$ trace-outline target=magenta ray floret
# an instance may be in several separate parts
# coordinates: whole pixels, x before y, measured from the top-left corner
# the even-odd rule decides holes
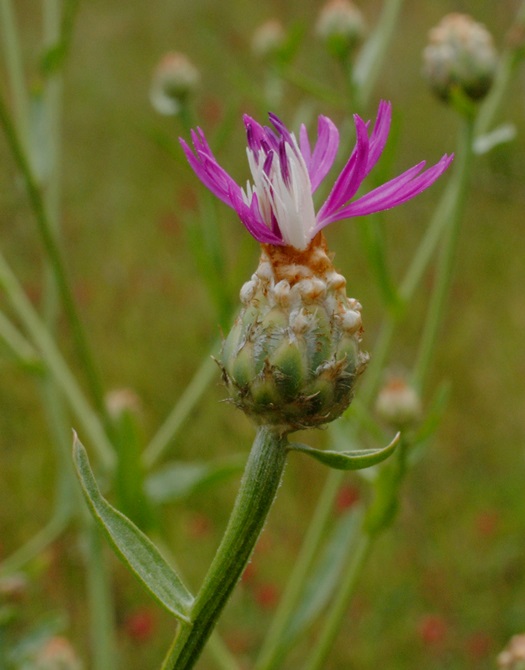
[[[243,190],[218,163],[200,128],[192,132],[193,151],[184,140],[180,140],[187,159],[198,177],[211,192],[236,211],[242,222],[253,237],[262,243],[277,245],[291,245],[300,250],[305,249],[318,232],[331,223],[343,219],[375,213],[402,204],[425,190],[447,169],[453,157],[445,154],[436,165],[424,170],[425,160],[366,194],[352,201],[362,183],[378,161],[385,147],[391,123],[391,104],[381,100],[373,129],[356,114],[354,120],[356,131],[356,144],[346,164],[337,178],[327,199],[316,214],[312,196],[333,165],[339,145],[339,133],[333,122],[327,116],[319,116],[316,142],[312,150],[305,126],[301,126],[298,140],[275,114],[268,114],[273,127],[262,126],[249,116],[244,116],[247,138],[247,153],[252,179]]]

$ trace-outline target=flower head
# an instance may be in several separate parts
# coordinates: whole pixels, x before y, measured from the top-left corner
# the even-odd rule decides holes
[[[497,69],[498,57],[492,36],[485,26],[475,21],[471,16],[458,13],[452,13],[445,16],[438,25],[429,32],[429,42],[423,53],[424,63],[424,74],[437,95],[445,101],[449,100],[454,91],[458,90],[472,100],[483,99],[490,89]]]
[[[449,166],[453,156],[444,155],[437,164],[425,170],[425,160],[390,181],[353,200],[362,183],[380,158],[388,136],[391,119],[391,104],[382,100],[372,131],[359,115],[355,114],[356,144],[346,164],[337,178],[327,199],[317,212],[314,208],[313,195],[333,165],[339,145],[339,133],[333,122],[326,116],[319,116],[317,141],[312,149],[305,126],[301,126],[298,140],[276,115],[270,113],[269,117],[273,127],[262,126],[249,116],[244,116],[248,144],[247,153],[252,179],[244,189],[219,165],[201,129],[192,130],[193,151],[181,138],[182,147],[191,166],[201,181],[220,199],[235,210],[244,225],[254,238],[263,243],[279,246],[287,245],[303,251],[325,226],[339,220],[379,212],[404,203],[428,188]]]

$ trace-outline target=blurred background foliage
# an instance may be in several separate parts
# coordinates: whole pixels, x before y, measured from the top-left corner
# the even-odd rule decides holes
[[[330,100],[316,101],[291,81],[275,110],[289,125],[325,113],[339,123],[353,111],[336,102],[345,79],[315,37],[313,28],[322,3],[307,0],[252,2],[92,0],[80,5],[65,74],[63,133],[63,224],[67,259],[80,309],[107,389],[130,388],[140,400],[140,432],[145,443],[170,410],[219,332],[219,316],[192,256],[184,223],[205,194],[183,159],[176,137],[188,131],[177,117],[158,117],[148,99],[152,70],[168,50],[185,51],[201,72],[201,85],[195,99],[195,118],[211,137],[221,162],[242,182],[247,177],[241,112],[263,118],[269,109],[264,96],[265,68],[249,51],[252,33],[265,19],[276,18],[302,35],[292,68],[335,93]],[[448,669],[490,668],[510,635],[525,630],[525,269],[523,259],[523,213],[525,205],[525,71],[516,76],[498,120],[516,123],[518,136],[477,160],[462,229],[450,304],[434,361],[430,391],[444,380],[450,383],[450,400],[435,440],[406,482],[400,516],[376,546],[328,668]],[[421,76],[421,55],[429,30],[449,11],[467,12],[489,27],[500,50],[518,3],[510,0],[442,0],[435,2],[407,1],[366,118],[373,118],[379,98],[392,100],[394,111],[395,172],[426,157],[431,164],[454,147],[457,116],[432,96]],[[55,462],[34,382],[0,348],[0,559],[5,558],[46,523],[52,509]],[[292,457],[277,501],[254,558],[219,627],[231,650],[248,659],[257,648],[290,570],[327,472],[311,461]],[[27,584],[18,604],[17,635],[60,615],[63,629],[83,656],[87,645],[81,551],[71,530],[26,568]],[[236,491],[236,477],[168,507],[164,523],[166,536],[191,586],[198,586],[220,537]],[[143,668],[157,665],[172,635],[172,624],[114,558],[119,644],[123,668]],[[247,452],[254,430],[238,411],[218,402],[225,396],[218,374],[168,453],[181,461],[206,461],[213,457]],[[42,254],[31,213],[4,140],[0,137],[1,245],[36,305],[41,293]],[[364,305],[365,347],[372,354],[383,307],[379,290],[371,281],[355,222],[333,225],[327,234],[337,265],[348,279],[348,291]],[[387,214],[388,255],[394,275],[401,276],[444,185],[439,182],[429,193]],[[228,208],[218,205],[215,213],[228,260],[223,276],[233,304],[242,283],[256,267],[257,247]],[[428,273],[395,344],[391,365],[411,365],[432,276]],[[39,58],[40,15],[34,0],[17,0],[30,82]],[[349,473],[334,515],[359,496],[359,481]],[[378,17],[382,2],[360,3],[370,26]],[[325,435],[319,431],[311,439],[322,446]],[[62,345],[69,355],[66,324]]]

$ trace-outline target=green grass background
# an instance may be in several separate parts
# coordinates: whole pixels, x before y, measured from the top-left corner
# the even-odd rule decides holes
[[[81,4],[66,70],[63,161],[63,215],[67,259],[84,320],[108,388],[131,387],[142,400],[141,427],[145,442],[169,411],[219,331],[215,311],[189,251],[182,221],[193,200],[204,192],[181,158],[161,149],[152,137],[160,132],[174,140],[183,130],[176,120],[158,117],[147,100],[151,73],[166,50],[185,51],[201,70],[203,80],[195,102],[199,123],[211,132],[228,113],[233,113],[230,140],[220,148],[220,161],[241,180],[247,178],[241,110],[262,117],[267,111],[261,99],[262,66],[249,53],[250,34],[264,19],[278,17],[286,27],[299,21],[307,32],[296,59],[296,68],[332,87],[343,87],[341,75],[312,34],[320,2],[258,2],[92,0]],[[477,161],[462,229],[454,282],[428,391],[445,379],[452,385],[449,406],[434,442],[406,481],[400,517],[375,548],[327,669],[454,670],[494,668],[496,655],[512,634],[525,631],[525,275],[523,235],[525,196],[525,72],[520,69],[498,120],[515,122],[519,137]],[[380,97],[393,101],[397,130],[396,168],[403,169],[426,157],[431,163],[453,148],[458,118],[432,97],[419,73],[427,32],[448,11],[467,11],[489,26],[500,49],[518,3],[507,0],[407,1],[367,117],[372,117]],[[44,525],[52,509],[54,468],[48,433],[33,382],[2,354],[0,393],[0,558],[7,556]],[[321,466],[292,457],[278,499],[254,559],[252,580],[240,586],[219,625],[225,639],[248,667],[272,615],[274,596],[282,591],[327,472]],[[81,550],[72,530],[29,566],[30,588],[20,608],[20,634],[51,611],[67,612],[67,634],[84,656],[88,645]],[[219,539],[235,494],[236,480],[168,509],[166,527],[173,548],[193,588],[199,584]],[[171,623],[115,560],[115,591],[122,668],[156,668],[173,632]],[[219,401],[224,395],[216,378],[170,452],[170,457],[197,461],[248,450],[254,431],[242,415]],[[42,255],[32,219],[2,138],[1,145],[1,245],[36,303],[40,293]],[[326,235],[352,295],[362,301],[366,329],[364,345],[372,354],[382,309],[379,292],[371,282],[354,223],[336,223]],[[401,276],[443,187],[439,182],[427,194],[387,214],[389,257],[395,275]],[[233,213],[221,206],[217,209],[230,264],[226,278],[233,299],[257,261],[257,243],[249,241]],[[397,339],[391,363],[411,365],[432,278],[429,274]],[[39,16],[35,0],[20,0],[15,4],[22,22],[29,78],[38,57]],[[292,124],[306,96],[290,84],[277,113]],[[153,616],[153,634],[143,641],[130,631],[130,619],[139,611]],[[341,121],[344,111],[319,102],[314,110]],[[378,15],[381,2],[361,3],[370,25]],[[300,668],[302,642],[286,667]],[[65,327],[62,348],[71,354]],[[213,667],[206,656],[199,667]],[[312,438],[323,445],[323,433]]]

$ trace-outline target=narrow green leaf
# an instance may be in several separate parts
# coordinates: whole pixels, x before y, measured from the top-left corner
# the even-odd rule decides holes
[[[74,438],[73,453],[78,477],[88,505],[97,523],[105,533],[117,554],[166,610],[182,621],[190,623],[189,615],[194,599],[175,572],[167,563],[153,543],[128,519],[109,504],[101,494],[91,469],[86,451],[75,434]]]
[[[162,504],[179,500],[197,492],[201,492],[231,476],[242,472],[244,465],[244,459],[239,457],[223,459],[215,463],[194,463],[170,462],[149,475],[145,482],[146,491],[151,500],[158,504]]]
[[[363,469],[378,464],[390,456],[394,451],[400,439],[400,434],[398,433],[389,445],[381,449],[375,449],[355,450],[343,452],[317,449],[303,444],[293,443],[289,444],[289,449],[304,453],[314,458],[320,462],[332,468],[342,470],[354,470]]]

